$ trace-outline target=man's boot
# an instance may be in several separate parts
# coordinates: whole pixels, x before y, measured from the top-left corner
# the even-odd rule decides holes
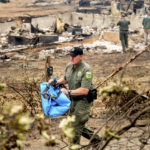
[[[93,150],[97,150],[99,145],[102,141],[102,137],[96,137],[98,138],[93,138],[91,141],[92,146]]]

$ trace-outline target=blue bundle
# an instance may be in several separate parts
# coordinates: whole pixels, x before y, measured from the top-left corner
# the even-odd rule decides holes
[[[42,106],[45,115],[50,117],[50,118],[59,116],[64,114],[69,110],[71,102],[66,95],[62,92],[60,90],[59,86],[55,87],[57,86],[51,86],[53,85],[48,86],[48,83],[44,82],[45,83],[41,83],[40,86],[41,92]],[[46,94],[48,95],[44,96],[43,93],[46,88],[48,88],[46,92],[47,92]]]

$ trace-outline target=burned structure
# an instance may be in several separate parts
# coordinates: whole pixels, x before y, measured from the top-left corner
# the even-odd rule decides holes
[[[47,32],[43,32],[45,31],[39,29],[37,25],[35,28],[32,24],[32,18],[30,17],[19,17],[14,20],[15,24],[15,26],[12,26],[11,29],[8,34],[8,44],[14,45],[27,45],[31,46],[36,47],[36,45],[40,43],[40,44],[47,45],[53,42],[58,41],[58,37],[57,35],[53,35],[45,34]]]
[[[90,0],[86,1],[87,0],[80,0],[79,5],[78,9],[77,7],[77,12],[88,13],[96,13],[100,14],[101,13],[110,14],[111,8],[111,4],[113,1],[108,0],[104,1],[100,0],[102,1],[95,0],[97,1]],[[122,12],[123,11],[128,13],[129,11],[129,14],[135,13],[136,14],[139,10],[143,9],[141,10],[145,13],[144,14],[149,10],[150,10],[150,1],[148,0],[120,0],[116,1],[118,0],[114,1],[116,3],[117,7],[118,10]]]
[[[100,0],[72,0],[60,1],[56,0],[56,1],[52,0],[48,1],[49,0],[37,0],[32,3],[32,7],[33,6],[37,7],[42,5],[43,9],[47,5],[64,4],[70,6],[75,9],[71,12],[59,13],[54,15],[38,16],[21,16],[14,18],[8,17],[10,18],[0,18],[0,33],[2,33],[0,36],[0,46],[3,51],[14,48],[18,47],[31,48],[46,46],[53,44],[59,44],[63,42],[70,42],[75,40],[80,41],[88,37],[97,37],[107,41],[119,43],[119,38],[118,29],[116,24],[120,18],[121,13],[124,12],[128,15],[128,19],[131,21],[130,30],[130,34],[138,34],[142,28],[142,19],[146,12],[150,10],[150,0],[126,0],[114,1],[108,0],[104,1]],[[106,49],[107,46],[103,45],[99,47]],[[112,48],[115,52],[116,47]],[[84,49],[88,49],[86,45]],[[134,41],[131,42],[134,43]]]
[[[9,3],[11,1],[9,0],[0,0],[0,2],[5,3]]]

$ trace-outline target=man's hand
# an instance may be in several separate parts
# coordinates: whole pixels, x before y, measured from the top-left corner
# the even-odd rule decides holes
[[[61,91],[67,95],[68,95],[68,90],[64,88],[62,88]]]
[[[55,80],[51,79],[47,82],[50,83]]]
[[[51,83],[55,81],[57,82],[57,78],[52,78],[54,79],[51,79],[47,82],[50,83]]]
[[[54,79],[50,79],[48,82],[47,87],[49,88],[51,86],[56,87],[57,83],[57,78],[52,78]]]

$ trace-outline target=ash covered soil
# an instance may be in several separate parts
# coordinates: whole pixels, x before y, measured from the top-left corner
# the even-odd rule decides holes
[[[94,84],[96,85],[101,82],[109,75],[119,67],[128,61],[135,55],[138,53],[134,52],[127,52],[126,54],[116,53],[106,54],[98,53],[94,53],[94,51],[84,51],[84,60],[92,66],[94,74]],[[0,71],[1,75],[0,77],[0,81],[16,81],[20,82],[27,74],[30,78],[39,79],[45,83],[44,74],[45,76],[45,60],[34,59],[36,60],[30,61],[18,60],[14,60],[7,62],[0,62]],[[135,89],[140,93],[144,92],[149,90],[150,82],[149,78],[150,70],[150,63],[149,59],[150,55],[150,52],[145,52],[140,56],[133,62],[128,65],[124,70],[120,72],[112,79],[109,81],[118,81],[122,80],[128,82],[130,86]],[[100,118],[102,117],[101,112],[105,111],[105,107],[101,100],[100,96],[94,103],[92,113],[96,113],[98,117],[94,118],[90,118],[87,124],[94,130],[98,129],[102,124],[106,118],[104,119]],[[70,60],[69,56],[63,56],[65,57],[53,58],[51,60],[51,64],[54,68],[54,73],[52,77],[63,77],[64,69],[66,65]],[[47,150],[48,148],[42,145],[43,141],[36,131],[35,131],[29,135],[27,139],[27,143],[24,149],[27,150],[35,149],[38,150]],[[60,120],[65,117],[64,115],[62,118],[56,118],[52,119],[50,123],[51,127],[51,133],[57,137],[60,133],[60,129],[58,127]],[[83,145],[88,143],[87,139],[82,138],[81,143]],[[62,143],[57,147],[49,149],[60,149],[65,145]],[[13,100],[13,95],[11,92],[11,96]],[[34,52],[30,50],[33,54],[34,56]],[[9,97],[9,94],[6,95]],[[116,148],[116,150],[118,149],[120,148]]]
[[[94,81],[95,83],[95,79],[100,81],[101,82],[109,75],[127,62],[139,52],[133,52],[127,51],[127,53],[123,54],[119,52],[109,53],[94,52],[94,50],[84,50],[84,55],[83,59],[93,68],[94,77]],[[23,78],[22,73],[26,68],[30,73],[30,77],[39,78],[44,74],[45,76],[45,60],[40,60],[35,58],[37,54],[37,52],[41,50],[34,48],[36,49],[30,49],[19,52],[21,54],[25,56],[28,55],[33,56],[34,60],[21,60],[1,61],[0,65],[1,75],[0,79],[6,79],[11,77],[12,79],[15,75],[15,79],[19,79]],[[150,81],[149,79],[150,69],[150,60],[149,62],[150,52],[148,51],[146,52],[145,52],[132,62],[125,68],[116,75],[114,76],[112,80],[117,80],[122,78],[122,80],[130,81],[134,81],[134,82],[137,86],[136,90],[140,90],[142,89],[146,91],[148,89]],[[63,76],[64,71],[66,64],[70,61],[70,57],[68,55],[59,57],[58,58],[56,54],[56,58],[51,58],[51,64],[54,68],[54,72],[53,76],[59,76],[57,77]],[[98,81],[97,83],[94,84],[98,84]]]
[[[43,82],[45,82],[44,75],[45,77],[45,60],[39,60],[38,58],[33,60],[15,60],[0,62],[0,82],[5,82],[9,81],[9,83],[15,81],[19,83],[28,75],[31,79],[39,79]],[[105,80],[108,75],[109,75],[119,67],[128,61],[138,53],[134,52],[127,52],[126,54],[116,53],[105,54],[103,53],[96,53],[93,51],[85,51],[83,57],[86,62],[90,64],[93,69],[94,77],[93,81],[95,86],[99,83]],[[150,84],[150,62],[149,60],[150,56],[150,52],[145,52],[134,61],[127,66],[124,70],[120,72],[112,79],[109,81],[118,81],[122,80],[128,82],[134,89],[140,93],[145,92],[149,90]],[[14,17],[28,15],[34,16],[45,15],[63,12],[68,11],[72,11],[73,9],[72,7],[65,5],[49,6],[45,6],[43,12],[43,7],[27,7],[27,3],[34,2],[36,0],[11,0],[10,3],[4,4],[0,2],[0,17]],[[44,141],[43,140],[36,131],[34,131],[28,135],[27,139],[27,143],[23,149],[26,150],[46,150],[51,149],[51,150],[55,149],[59,150],[66,145],[62,141],[57,147],[53,148],[48,148],[43,145]],[[91,117],[87,123],[89,127],[96,131],[102,124],[105,120],[100,117],[102,116],[101,112],[105,111],[105,107],[101,100],[100,96],[94,103],[92,113],[97,113],[98,117],[94,118]],[[69,56],[63,56],[65,57],[51,58],[51,64],[54,69],[54,73],[52,77],[63,77],[64,71],[66,65],[69,61]],[[51,130],[51,134],[59,138],[60,130],[58,127],[60,120],[66,116],[63,116],[59,118],[55,118],[50,121]],[[10,99],[11,104],[11,100],[15,100],[16,93],[13,94],[11,90],[11,96],[7,89],[7,93],[0,93],[0,99],[5,96],[5,98]],[[21,54],[35,56],[38,50],[39,49],[33,49],[31,50],[27,50],[20,52]],[[134,144],[128,146],[132,146],[127,148],[127,143],[123,143],[124,148],[117,147],[115,143],[113,149],[117,150],[122,149],[137,149]],[[81,138],[81,144],[84,145],[88,143],[87,139]],[[104,84],[102,87],[106,85]]]

